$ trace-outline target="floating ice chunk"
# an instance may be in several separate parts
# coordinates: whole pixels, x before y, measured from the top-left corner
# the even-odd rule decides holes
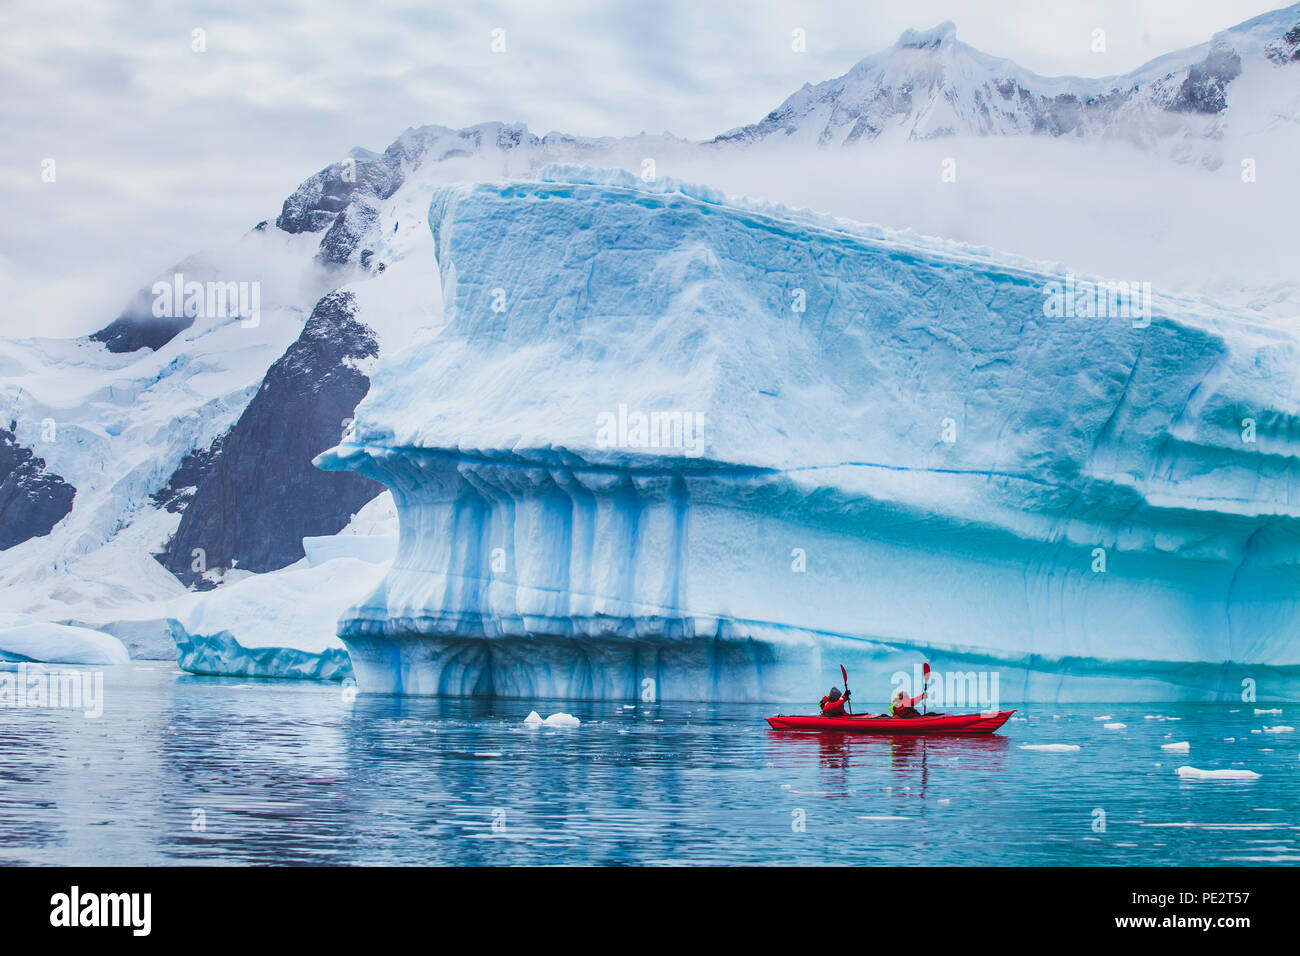
[[[1187,766],[1177,767],[1176,774],[1185,779],[1212,779],[1235,780],[1254,780],[1259,779],[1261,775],[1252,771],[1227,769],[1213,770],[1206,770]]]
[[[580,725],[580,720],[571,714],[563,713],[557,713],[549,716],[543,722],[544,726],[555,727],[576,727]]]
[[[1019,746],[1019,749],[1044,752],[1058,753],[1077,752],[1081,750],[1080,745],[1066,744],[1025,744]]]
[[[1167,751],[1185,753],[1190,751],[1190,743],[1186,741],[1163,744],[1161,745],[1161,749]]]
[[[1109,721],[1113,720],[1113,715],[1106,715],[1093,718],[1096,721]]]
[[[1104,729],[1113,730],[1119,730],[1124,729],[1128,726],[1121,722],[1104,723]]]
[[[128,664],[131,660],[125,646],[118,638],[101,631],[52,623],[32,623],[0,629],[0,659],[37,662],[107,666]]]
[[[1160,715],[1147,715],[1143,718],[1146,720],[1162,720],[1167,719]]]
[[[1266,726],[1263,729],[1265,733],[1277,734],[1294,732],[1294,727],[1286,725],[1277,725],[1272,727]]]
[[[1236,737],[1227,737],[1229,738],[1224,738],[1224,742],[1235,742]]]
[[[1256,708],[1254,712],[1256,716],[1265,715],[1280,715],[1284,712],[1280,708],[1274,709],[1262,709]]]
[[[524,724],[528,726],[542,726],[543,720],[536,711],[531,711],[528,716],[524,720]]]
[[[295,565],[280,571],[251,575],[215,590],[195,593],[180,598],[174,610],[179,667],[194,673],[247,677],[277,677],[307,679],[334,679],[355,678],[349,655],[336,633],[339,616],[351,605],[366,598],[385,576],[387,565],[374,564],[351,557],[339,557],[314,566]]]

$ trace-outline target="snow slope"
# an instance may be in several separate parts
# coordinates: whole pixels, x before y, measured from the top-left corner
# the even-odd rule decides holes
[[[998,669],[1003,693],[1034,699],[1235,695],[1245,673],[1267,694],[1295,694],[1299,516],[1296,389],[1300,344],[1295,332],[1247,322],[1205,300],[1156,293],[1147,318],[1048,315],[1047,294],[1067,276],[1023,259],[723,196],[712,189],[588,169],[549,168],[540,180],[442,188],[429,211],[449,317],[440,334],[380,361],[350,437],[318,460],[323,468],[355,470],[391,487],[402,527],[398,555],[384,583],[339,623],[363,690],[629,698],[651,677],[661,698],[798,699],[823,682],[823,657],[885,667],[923,649],[936,665]],[[702,444],[652,447],[631,429],[611,440],[601,421],[627,412],[692,415]]]

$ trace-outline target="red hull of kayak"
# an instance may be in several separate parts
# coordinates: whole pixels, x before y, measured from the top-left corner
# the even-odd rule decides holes
[[[1010,718],[1014,711],[1006,711],[988,715],[974,714],[907,718],[868,716],[823,717],[819,716],[787,716],[781,715],[765,718],[774,730],[896,735],[935,734],[977,735],[994,733]]]

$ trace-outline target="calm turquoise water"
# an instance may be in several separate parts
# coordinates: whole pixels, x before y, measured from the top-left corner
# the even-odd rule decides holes
[[[1030,706],[993,738],[884,739],[775,734],[760,720],[767,707],[449,700],[345,697],[337,685],[191,677],[161,664],[107,671],[105,713],[99,720],[60,710],[0,708],[0,863],[75,864],[240,863],[459,864],[814,864],[1207,864],[1300,862],[1300,733],[1251,733],[1300,716],[1256,716],[1251,705]],[[1250,769],[1263,775],[1256,782],[1183,781],[1173,771],[1183,766]],[[571,712],[583,720],[580,728],[528,730],[521,723],[529,710]],[[1044,753],[1019,748],[1040,743],[1079,744],[1077,753]],[[1190,754],[1166,754],[1160,744],[1186,740]],[[1128,724],[1125,730],[1104,730],[1103,714]],[[1105,832],[1094,832],[1097,809],[1105,813]]]

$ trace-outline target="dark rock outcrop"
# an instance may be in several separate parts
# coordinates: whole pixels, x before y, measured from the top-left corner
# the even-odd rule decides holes
[[[225,439],[228,435],[220,435],[205,449],[196,449],[188,453],[170,477],[167,485],[150,496],[155,506],[173,513],[182,513],[219,456]]]
[[[15,431],[17,422],[11,422],[7,428],[0,426],[0,551],[32,538],[45,535],[72,510],[76,489],[59,475],[45,471],[45,461],[17,442]]]
[[[131,352],[146,348],[156,351],[181,332],[190,327],[195,320],[193,316],[184,315],[155,317],[147,309],[143,311],[128,310],[102,329],[89,335],[90,340],[103,343],[108,351],[116,353]]]
[[[1222,112],[1227,106],[1226,86],[1241,73],[1241,61],[1239,55],[1231,47],[1216,45],[1202,62],[1190,67],[1176,97],[1169,107],[1171,111],[1210,114]]]
[[[354,150],[350,158],[324,168],[300,185],[285,201],[276,223],[277,227],[288,233],[318,232],[332,226],[343,212],[359,197],[387,199],[402,182],[400,162],[388,152],[377,154],[364,150]]]
[[[1300,24],[1297,24],[1281,37],[1270,42],[1266,47],[1266,54],[1269,59],[1278,65],[1300,61]]]
[[[187,585],[203,586],[202,574],[192,568],[194,549],[202,549],[206,569],[233,568],[261,572],[279,569],[303,557],[302,537],[338,533],[360,507],[383,491],[383,486],[355,475],[319,471],[311,460],[340,439],[345,423],[369,388],[369,379],[354,363],[378,355],[374,332],[355,317],[355,301],[350,293],[332,292],[319,301],[298,338],[267,372],[260,388],[230,432],[204,453],[190,453],[159,496],[160,505],[183,508],[179,528],[157,559]],[[181,492],[197,477],[197,488],[185,503]]]

